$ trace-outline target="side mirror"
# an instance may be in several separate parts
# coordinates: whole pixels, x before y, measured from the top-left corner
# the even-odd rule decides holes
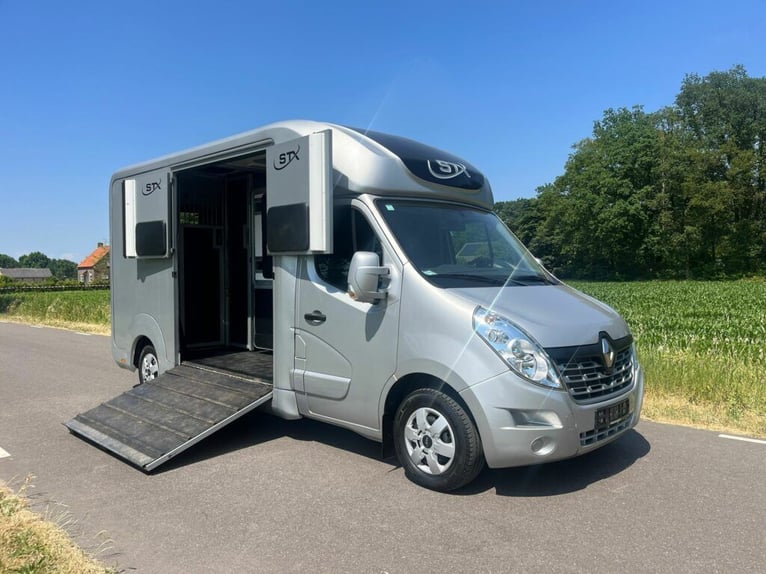
[[[348,273],[348,294],[353,299],[362,302],[374,302],[384,299],[387,294],[385,290],[379,290],[378,285],[380,277],[390,274],[390,270],[386,267],[381,267],[377,253],[360,251],[353,254]]]

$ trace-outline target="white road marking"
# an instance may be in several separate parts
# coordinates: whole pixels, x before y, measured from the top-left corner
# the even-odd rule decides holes
[[[753,438],[735,436],[723,434],[719,434],[717,437],[726,439],[737,440],[745,442],[749,442],[753,443],[766,445],[766,440],[755,439]]]
[[[1,447],[0,448],[0,459],[10,457],[11,455]]]

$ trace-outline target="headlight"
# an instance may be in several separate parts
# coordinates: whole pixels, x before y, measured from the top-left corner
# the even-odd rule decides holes
[[[509,365],[514,372],[531,382],[541,385],[548,388],[563,389],[560,377],[547,354],[536,341],[507,319],[482,307],[476,307],[473,318],[475,332]]]

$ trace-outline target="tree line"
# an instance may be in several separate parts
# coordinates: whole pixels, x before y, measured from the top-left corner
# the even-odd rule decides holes
[[[675,278],[719,278],[766,274],[766,78],[750,78],[741,65],[724,72],[713,72],[703,78],[695,74],[686,75],[674,104],[648,114],[641,106],[606,110],[601,119],[595,122],[592,136],[575,144],[561,176],[536,190],[536,197],[496,203],[495,211],[546,266],[561,277],[602,279]]]
[[[77,279],[77,263],[64,259],[52,259],[41,252],[33,252],[28,254],[20,256],[18,260],[6,254],[0,253],[0,268],[36,268],[40,269],[49,268],[54,278],[61,280]]]

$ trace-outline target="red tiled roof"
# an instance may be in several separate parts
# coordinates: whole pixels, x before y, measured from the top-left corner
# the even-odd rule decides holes
[[[110,246],[100,246],[95,250],[78,265],[78,269],[89,268],[93,267],[104,257],[108,255],[110,250]]]

